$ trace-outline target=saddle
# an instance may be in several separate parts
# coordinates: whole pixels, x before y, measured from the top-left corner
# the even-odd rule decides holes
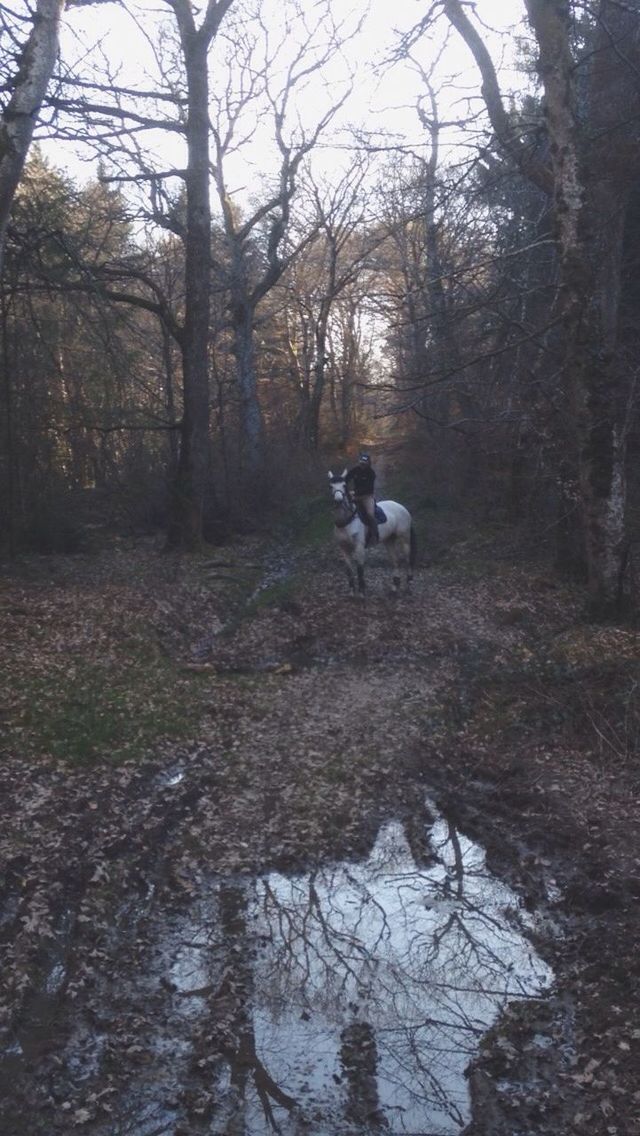
[[[374,513],[376,523],[379,525],[387,521],[387,516],[381,507],[376,502]],[[358,505],[357,508],[358,515],[365,525],[368,525],[368,518],[365,512]]]

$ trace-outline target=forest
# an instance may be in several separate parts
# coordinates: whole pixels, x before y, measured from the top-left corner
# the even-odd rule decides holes
[[[640,419],[640,0],[402,0],[391,14],[382,0],[157,0],[7,0],[0,4],[0,750],[2,793],[0,935],[8,957],[0,993],[0,1117],[7,1136],[287,1135],[540,1136],[640,1136],[640,1100],[634,1080],[640,1034],[638,927]],[[367,552],[367,601],[352,601],[334,548],[326,472],[347,470],[362,449],[372,456],[379,489],[411,509],[420,558],[411,591],[389,597],[383,548]],[[381,865],[431,894],[418,913],[380,881]],[[286,1058],[289,1047],[326,1054],[317,1066]],[[342,900],[361,915],[343,923]],[[393,940],[406,922],[409,948]],[[387,968],[382,994],[371,976]]]
[[[319,471],[318,455],[340,452],[378,428],[407,436],[429,491],[455,504],[482,505],[548,543],[561,564],[584,577],[593,609],[612,614],[627,598],[636,530],[635,437],[636,6],[530,3],[516,42],[522,95],[505,99],[480,25],[454,0],[427,6],[418,23],[389,41],[386,63],[401,91],[411,75],[404,138],[396,122],[350,124],[343,112],[360,77],[347,50],[363,29],[329,4],[272,14],[231,3],[210,5],[200,27],[189,5],[171,4],[146,25],[144,7],[130,10],[131,31],[150,41],[149,72],[137,88],[118,78],[118,65],[99,44],[73,68],[36,34],[62,17],[58,5],[38,7],[31,37],[26,14],[3,9],[5,105],[0,169],[3,235],[2,344],[2,537],[8,547],[73,549],[77,497],[106,501],[138,522],[164,526],[170,546],[188,548],[229,531],[269,504],[270,487],[290,470],[292,488]],[[65,172],[18,128],[22,113],[40,138],[76,144],[96,171],[81,181]],[[470,63],[454,98],[436,65],[453,37],[465,43]],[[33,92],[32,71],[51,72],[36,110],[21,109]]]

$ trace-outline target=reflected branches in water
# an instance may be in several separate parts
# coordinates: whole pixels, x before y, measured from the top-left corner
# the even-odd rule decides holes
[[[464,1069],[475,1054],[479,1039],[509,1000],[536,995],[549,985],[551,975],[514,924],[515,896],[488,874],[483,852],[442,820],[431,831],[434,858],[429,868],[416,867],[401,823],[388,823],[380,832],[368,860],[359,864],[339,864],[292,878],[274,873],[245,887],[242,901],[246,959],[251,955],[251,979],[241,984],[250,994],[252,1023],[250,1065],[258,1054],[272,1081],[288,1097],[284,1107],[313,1121],[314,1133],[389,1131],[400,1133],[458,1133],[469,1117]],[[267,1132],[273,1115],[246,1102],[247,1132]],[[282,1131],[297,1131],[291,1116],[279,1121]]]
[[[303,874],[204,879],[187,907],[164,908],[159,901],[145,918],[145,966],[110,983],[108,976],[84,1014],[75,1006],[72,1025],[58,1055],[58,1100],[74,1086],[75,1099],[103,1101],[107,1082],[109,1118],[87,1117],[82,1130],[92,1136],[173,1136],[180,1131],[211,1136],[364,1136],[382,1133],[445,1136],[460,1133],[468,1120],[468,1094],[464,1073],[483,1035],[509,1000],[539,996],[550,986],[551,974],[526,940],[515,895],[488,873],[483,852],[440,818],[428,829],[416,860],[415,819],[409,836],[399,821],[383,826],[366,860],[328,865]],[[96,1027],[95,1005],[101,996],[101,1033]]]

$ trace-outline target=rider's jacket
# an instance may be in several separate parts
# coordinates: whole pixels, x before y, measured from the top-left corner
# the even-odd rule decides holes
[[[346,478],[347,487],[351,489],[356,496],[363,496],[374,495],[375,472],[371,466],[358,464],[348,471]]]

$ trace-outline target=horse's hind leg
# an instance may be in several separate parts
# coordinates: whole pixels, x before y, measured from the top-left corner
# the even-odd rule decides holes
[[[385,544],[392,566],[392,593],[396,595],[399,590],[401,580],[400,571],[400,558],[397,540],[395,536],[390,537],[392,538],[388,538]]]
[[[361,598],[364,598],[365,592],[365,581],[364,566],[358,562],[357,566],[358,592]]]
[[[406,575],[406,586],[408,588],[413,578],[412,560],[411,553],[411,544],[409,536],[402,536],[399,541],[399,557],[400,565],[405,569]],[[398,585],[401,579],[398,574]]]

